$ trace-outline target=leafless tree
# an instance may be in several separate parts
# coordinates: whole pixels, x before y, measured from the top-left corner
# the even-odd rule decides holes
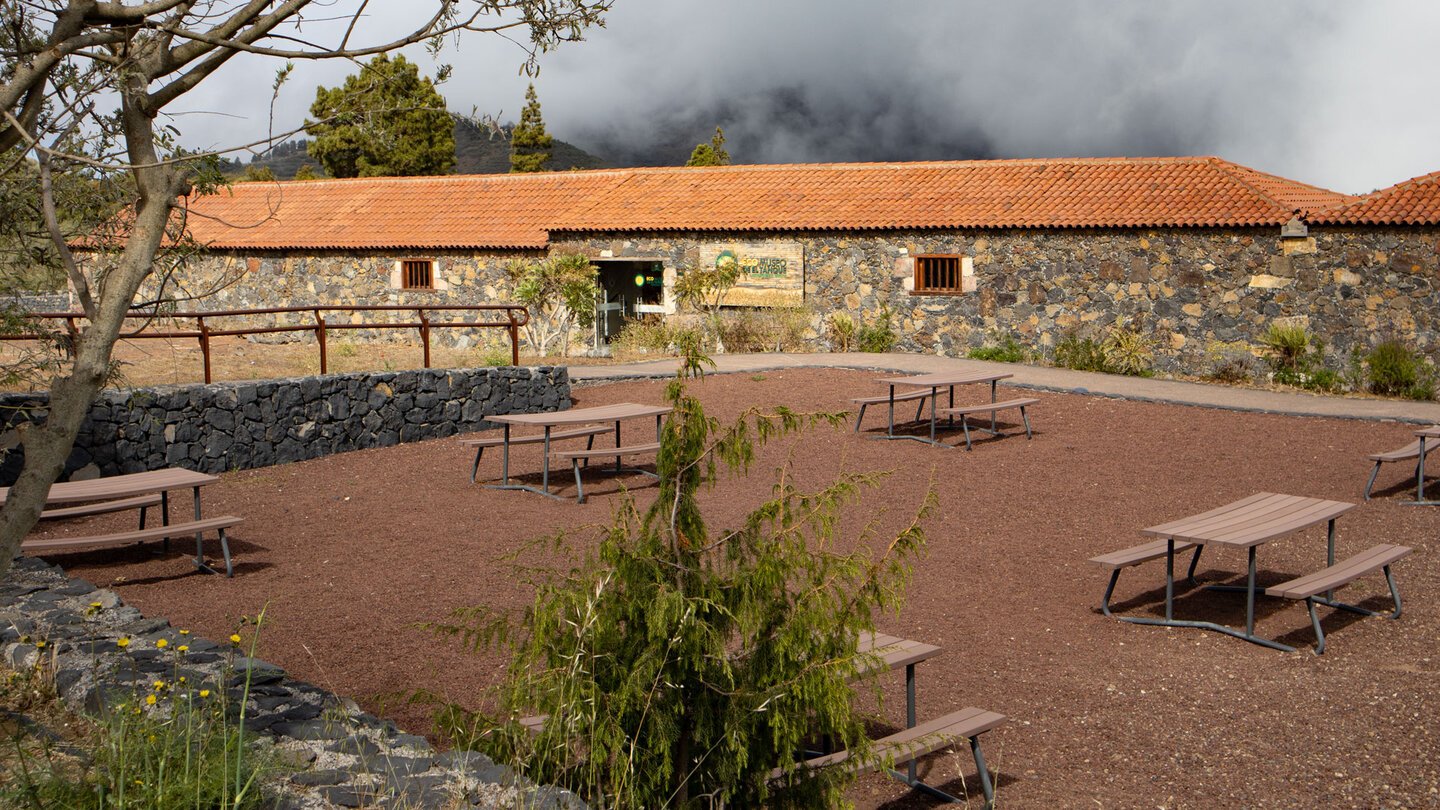
[[[358,59],[424,42],[436,54],[447,44],[476,33],[514,41],[524,49],[523,68],[534,71],[538,55],[563,42],[579,39],[587,26],[600,25],[613,0],[283,0],[0,0],[0,172],[39,171],[39,210],[85,317],[71,356],[50,384],[50,407],[44,423],[23,429],[24,466],[0,512],[0,577],[7,573],[22,541],[41,513],[50,487],[61,474],[82,421],[110,371],[113,346],[142,285],[166,268],[156,266],[163,246],[183,237],[183,197],[212,190],[218,176],[205,170],[205,155],[186,154],[177,144],[177,129],[158,120],[167,108],[241,53],[278,59],[277,84],[296,60]],[[107,261],[81,263],[71,250],[75,235],[65,233],[63,204],[56,205],[55,178],[77,172],[97,182],[123,177],[131,201],[119,220],[124,224]],[[401,6],[415,20],[412,29],[385,41],[361,42],[358,30],[366,12],[383,6]]]

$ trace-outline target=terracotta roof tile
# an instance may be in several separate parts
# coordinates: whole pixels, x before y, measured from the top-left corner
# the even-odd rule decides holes
[[[551,230],[772,230],[979,227],[1233,226],[1283,224],[1298,212],[1341,203],[1348,197],[1215,159],[1201,158],[1031,160],[916,163],[738,166],[702,169],[636,169],[604,192],[576,204],[552,223]]]
[[[863,230],[925,228],[1235,226],[1281,225],[1299,212],[1337,205],[1352,198],[1208,157],[926,162],[922,163],[777,165],[694,168],[648,168],[520,175],[487,175],[238,184],[216,195],[192,200],[190,224],[195,238],[216,248],[544,248],[553,231],[782,230]]]
[[[267,249],[286,248],[543,248],[548,242],[547,226],[557,213],[591,188],[615,182],[608,172],[558,172],[541,174],[352,179],[274,183],[239,183],[210,196],[194,198],[189,202],[191,235],[210,247]]]
[[[1415,178],[1359,198],[1347,203],[1318,212],[1307,219],[1316,224],[1440,225],[1440,171]]]

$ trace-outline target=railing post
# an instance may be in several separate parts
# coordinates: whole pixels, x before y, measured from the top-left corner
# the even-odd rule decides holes
[[[328,373],[327,354],[327,341],[326,324],[318,308],[312,311],[317,323],[316,332],[320,355],[320,373],[324,374]]]
[[[203,316],[196,316],[200,347],[202,352],[204,371],[204,379],[206,384],[212,383],[211,360],[211,352],[209,331],[205,323]]]
[[[514,309],[510,308],[506,310],[509,321],[508,329],[512,345],[512,366],[519,366],[518,345],[518,326]]]
[[[428,369],[431,367],[430,334],[429,322],[426,316],[426,309],[423,307],[417,307],[417,315],[421,323],[420,330],[423,348],[423,362],[424,368]]]

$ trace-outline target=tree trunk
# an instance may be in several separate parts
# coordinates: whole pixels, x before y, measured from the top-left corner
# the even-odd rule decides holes
[[[0,510],[0,579],[7,574],[26,534],[32,529],[45,505],[49,489],[61,473],[91,404],[107,379],[113,349],[128,310],[142,282],[151,274],[175,199],[189,188],[182,169],[159,165],[154,148],[153,120],[145,111],[143,84],[136,78],[136,86],[122,88],[122,122],[131,160],[139,194],[133,224],[117,267],[108,273],[98,288],[98,304],[91,323],[79,335],[70,374],[58,375],[52,384],[48,414],[44,425],[29,427],[21,432],[25,456],[21,473]]]

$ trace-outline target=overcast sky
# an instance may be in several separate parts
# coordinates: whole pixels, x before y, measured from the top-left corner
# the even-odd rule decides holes
[[[1362,193],[1440,169],[1440,46],[1440,3],[1433,0],[1366,0],[1362,2],[1292,2],[1288,0],[888,0],[616,0],[606,27],[545,56],[535,83],[549,133],[606,157],[635,159],[665,145],[694,146],[722,125],[736,163],[872,161],[1054,157],[1213,155],[1267,172],[1345,192]],[[269,126],[269,83],[276,65],[249,61],[226,68],[173,108],[196,111],[173,120],[191,146],[212,147],[264,136]],[[518,119],[528,78],[516,74],[522,55],[513,44],[476,34],[441,53],[455,75],[440,88],[453,111]],[[281,91],[275,113],[275,131],[300,125],[319,85],[339,85],[352,65],[301,65]],[[411,2],[376,0],[370,7],[373,30],[396,30],[414,13]],[[423,49],[406,54],[430,68]]]

